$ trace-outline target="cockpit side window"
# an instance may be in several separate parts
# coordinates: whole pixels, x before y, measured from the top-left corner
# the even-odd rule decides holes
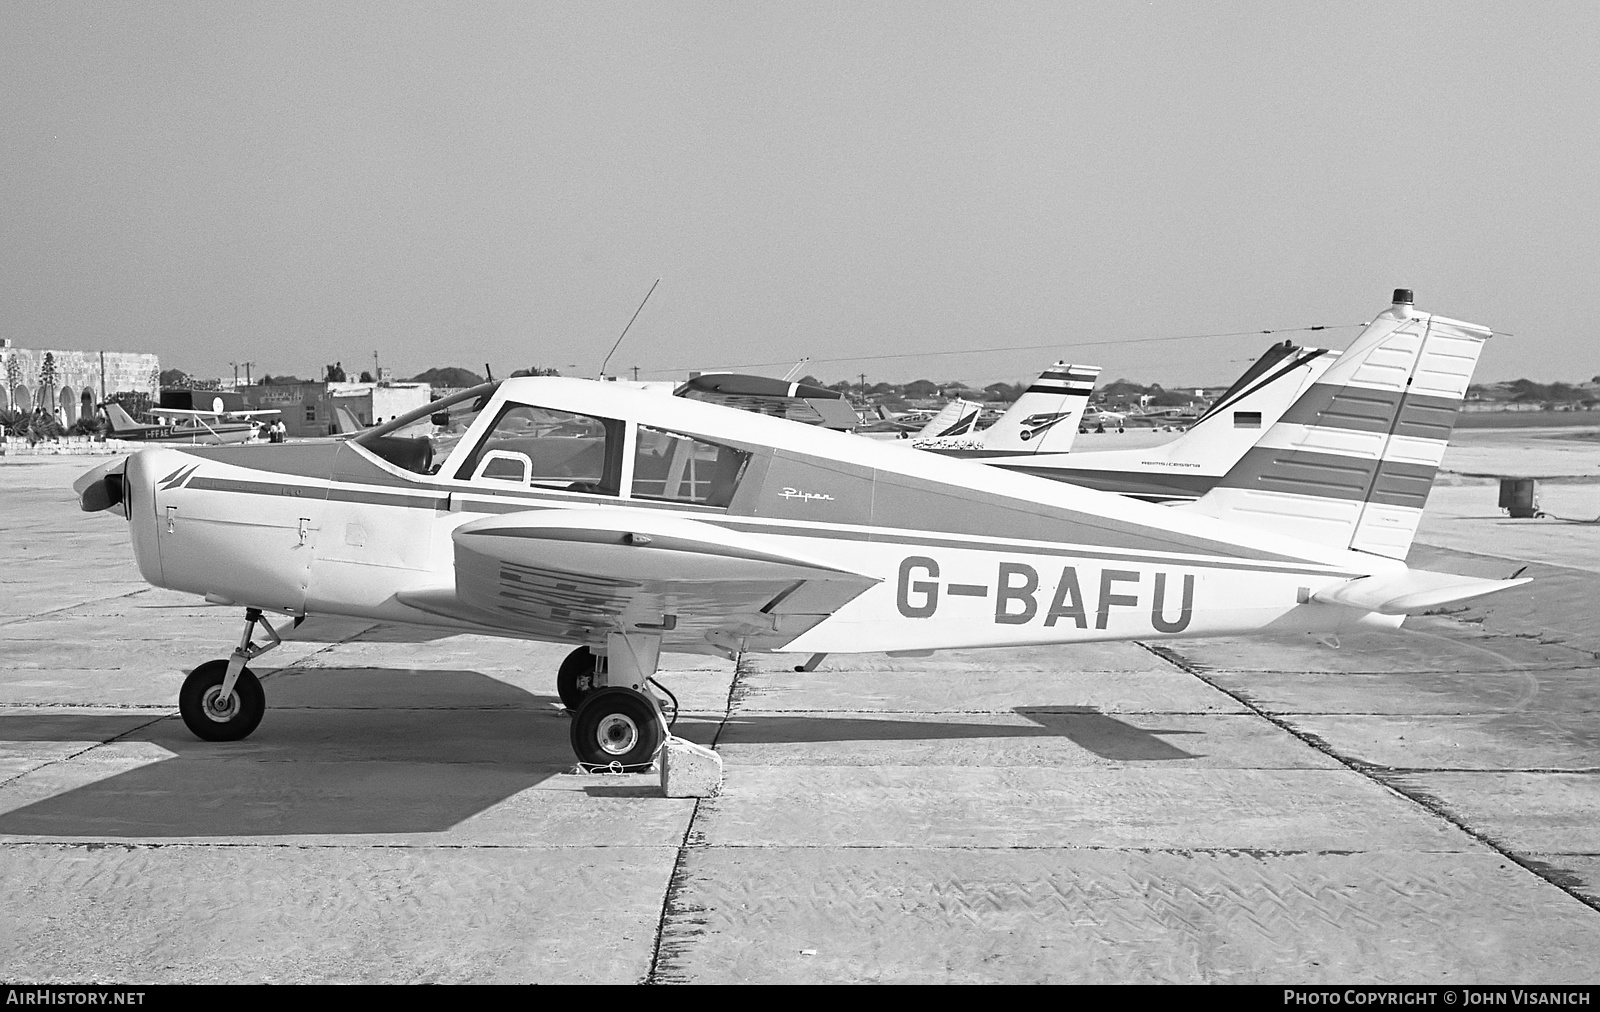
[[[622,422],[548,408],[507,402],[493,424],[454,475],[461,480],[500,483],[612,495],[619,494],[623,427]]]
[[[633,497],[726,507],[732,499],[751,457],[749,452],[685,435],[639,425],[631,492]]]

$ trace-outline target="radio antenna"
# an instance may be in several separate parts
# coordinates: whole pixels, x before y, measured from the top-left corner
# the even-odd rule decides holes
[[[597,378],[603,378],[605,374],[605,369],[610,359],[622,342],[624,338],[656,287],[661,279],[657,278],[629,321],[611,350],[604,359]]]

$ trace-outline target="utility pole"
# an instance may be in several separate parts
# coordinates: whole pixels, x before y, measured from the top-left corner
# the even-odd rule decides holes
[[[238,381],[238,375],[239,363],[229,363],[233,370],[233,387],[237,389]]]
[[[373,379],[375,383],[380,379],[379,359],[378,352],[374,349],[373,356],[374,362]]]
[[[865,381],[866,378],[864,372],[860,374],[861,390],[861,402],[864,409],[867,405],[867,389]]]
[[[635,365],[630,368],[632,368],[633,376],[633,381],[638,382],[639,366]]]
[[[251,378],[251,367],[256,363],[250,362],[243,362],[238,365],[243,366],[246,372],[246,385],[253,385],[253,382]],[[235,377],[236,379],[237,372],[235,372]]]

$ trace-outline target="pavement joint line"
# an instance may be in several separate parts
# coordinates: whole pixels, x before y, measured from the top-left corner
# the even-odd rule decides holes
[[[18,623],[45,617],[88,605],[111,601],[122,600],[151,592],[155,588],[147,586],[127,593],[102,597],[87,599],[70,604],[40,612],[26,615],[14,616],[0,620],[0,628]]]
[[[1137,645],[1236,700],[1264,719],[1290,734],[1306,745],[1337,761],[1351,771],[1404,799],[1446,823],[1592,910],[1600,913],[1600,896],[1590,897],[1570,883],[1561,881],[1541,870],[1542,863],[1523,858],[1485,833],[1471,827],[1451,813],[1443,802],[1428,798],[1391,781],[1382,768],[1342,755],[1321,738],[1301,730],[1238,693],[1211,680],[1202,669],[1192,665],[1174,649],[1134,640]]]
[[[155,704],[117,704],[58,702],[31,702],[29,703],[0,703],[0,711],[34,709],[97,709],[131,711],[154,711],[171,712],[171,705]]]
[[[538,853],[569,850],[578,851],[605,850],[643,852],[671,849],[670,845],[588,843],[584,844],[404,843],[375,841],[339,842],[271,841],[238,841],[191,839],[156,841],[145,839],[0,836],[0,843],[8,848],[67,849],[92,850],[118,848],[129,851],[173,849],[218,849],[326,851],[373,850],[431,852],[500,851]],[[1356,857],[1394,853],[1393,849],[1378,848],[1369,850],[1212,847],[1121,847],[1101,845],[978,845],[842,844],[729,844],[717,844],[717,850],[736,851],[888,851],[922,853],[1091,852],[1114,854],[1247,857],[1260,859],[1304,857]],[[1472,851],[1410,850],[1405,853],[1443,856],[1472,856]],[[1541,851],[1553,857],[1597,857],[1600,853]]]
[[[1075,708],[1058,706],[1023,706],[1018,708],[975,710],[930,710],[794,709],[753,709],[740,707],[739,715],[799,715],[832,714],[871,717],[875,716],[944,715],[997,716],[1016,715],[1018,711],[1064,716],[1079,715],[1087,716],[1116,714],[1162,716],[1231,716],[1250,715],[1244,710],[1104,710],[1096,708]]]
[[[1439,674],[1473,676],[1503,675],[1508,673],[1504,667],[1483,670],[1410,668],[1400,672],[1393,670],[1356,670],[1299,672],[1280,668],[1240,668],[1197,665],[1197,669],[1211,674],[1228,675],[1279,675],[1295,677],[1322,675],[1333,677],[1364,676],[1368,675],[1392,677],[1397,674]],[[1569,672],[1591,672],[1597,665],[1591,661],[1566,665],[1514,668],[1515,672],[1521,674],[1535,674]]]
[[[695,823],[704,799],[696,798],[677,850],[664,893],[652,948],[650,963],[642,983],[649,984],[665,983],[660,976],[661,950],[668,919],[671,914],[673,902],[681,885],[684,859],[691,844]],[[734,670],[726,696],[724,712],[709,747],[714,751],[730,718],[739,695],[740,679],[747,673],[744,667],[745,654],[741,653],[735,660]]]
[[[344,850],[469,851],[483,850],[541,852],[556,850],[583,850],[654,851],[671,849],[669,844],[648,845],[595,843],[548,845],[481,843],[450,844],[442,843],[401,843],[374,841],[362,841],[349,843],[234,841],[187,838],[168,841],[100,837],[92,838],[64,838],[10,835],[0,837],[0,843],[9,848],[55,848],[149,850],[184,848],[340,851]]]
[[[334,851],[348,850],[441,851],[523,851],[533,853],[563,850],[661,851],[673,848],[671,844],[627,844],[589,843],[579,844],[419,843],[360,841],[351,843],[288,841],[238,841],[185,838],[166,841],[102,837],[84,838],[10,835],[0,837],[0,843],[9,848],[52,848],[148,850],[187,848]],[[1354,857],[1397,852],[1395,848],[1376,848],[1371,850],[1215,847],[1125,847],[1101,845],[861,844],[752,844],[732,843],[716,845],[718,851],[761,851],[782,850],[805,851],[891,851],[925,853],[1082,852],[1152,855],[1209,855],[1265,858],[1288,857]],[[1471,850],[1405,850],[1407,854],[1455,855],[1472,856]],[[1545,852],[1548,856],[1569,857],[1600,856],[1584,852]]]
[[[160,714],[120,733],[79,750],[69,755],[49,760],[13,776],[0,781],[0,789],[17,781],[52,766],[70,762],[99,748],[119,741],[137,732],[178,714],[175,708],[165,706]],[[290,664],[284,668],[274,669],[259,677],[263,680],[294,665]],[[307,656],[312,656],[339,644],[332,643]],[[146,592],[152,588],[145,588],[130,594],[118,596],[129,597]],[[35,618],[68,609],[57,609],[30,617]],[[140,708],[147,713],[154,711],[156,707]],[[99,600],[110,600],[115,598],[96,599]]]
[[[170,710],[165,714],[139,724],[107,739],[95,743],[66,756],[48,760],[14,776],[0,781],[1,789],[21,779],[54,765],[70,762],[96,749],[118,741],[127,736],[161,721],[176,712]]]
[[[1385,774],[1440,773],[1525,773],[1548,774],[1579,774],[1583,775],[1600,774],[1600,766],[1586,767],[1406,767],[1384,766],[1374,764],[1370,768],[1377,772]]]

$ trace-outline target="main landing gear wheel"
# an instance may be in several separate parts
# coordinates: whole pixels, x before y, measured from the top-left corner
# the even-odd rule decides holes
[[[558,670],[556,685],[559,698],[568,711],[577,711],[585,697],[592,693],[598,658],[584,645],[571,652],[562,662]]]
[[[224,699],[221,690],[229,662],[223,658],[206,662],[195,669],[187,676],[179,695],[180,713],[185,724],[199,738],[210,741],[233,741],[245,738],[254,731],[262,719],[265,708],[265,697],[259,679],[247,668],[241,670],[231,694]]]
[[[641,769],[651,763],[665,740],[665,731],[659,711],[654,702],[641,693],[625,688],[610,687],[594,691],[582,701],[570,725],[570,741],[580,763],[592,766],[608,766],[614,763],[626,769]]]

